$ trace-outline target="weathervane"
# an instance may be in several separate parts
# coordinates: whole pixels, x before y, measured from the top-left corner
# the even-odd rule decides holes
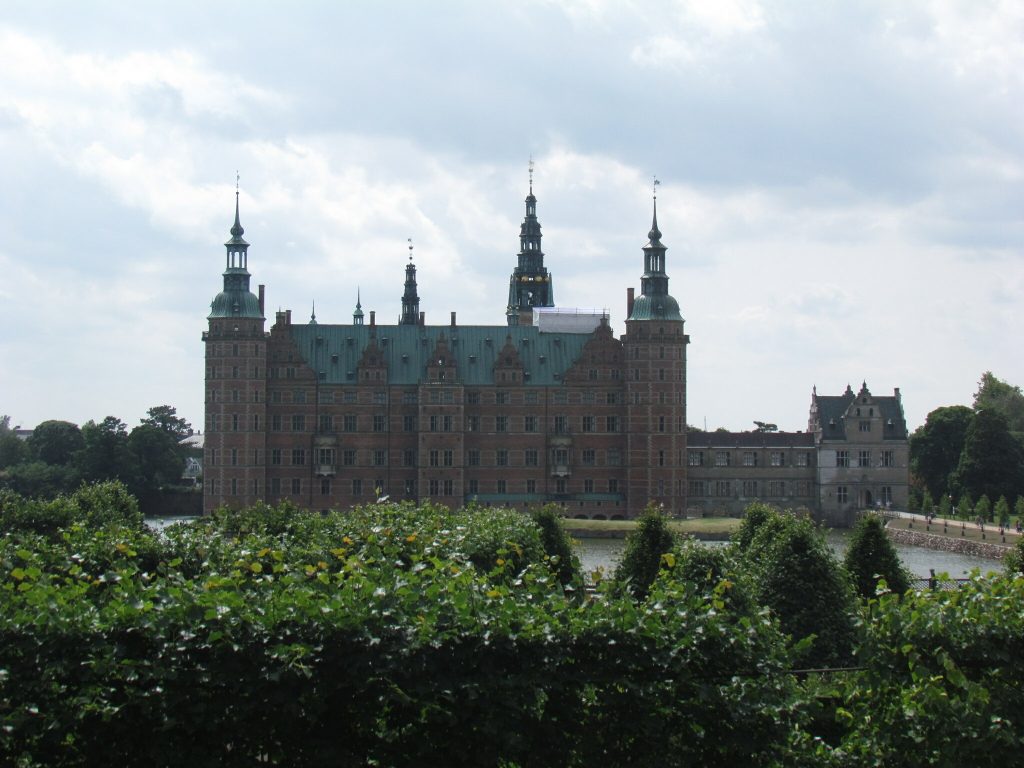
[[[409,254],[409,260],[411,264],[413,260],[413,244],[411,238],[407,238]]]
[[[657,193],[657,187],[660,183],[656,176],[652,176],[653,181],[652,190],[653,197],[656,201]]]
[[[240,174],[239,172],[236,168],[236,196],[239,192],[239,190]]]
[[[529,184],[530,194],[532,194],[532,186],[534,167],[534,162],[531,154],[529,162]]]

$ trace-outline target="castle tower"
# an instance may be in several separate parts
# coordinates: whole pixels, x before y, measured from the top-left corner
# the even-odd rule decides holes
[[[662,234],[658,226],[655,193],[653,217],[648,243],[643,247],[644,261],[641,295],[635,298],[629,289],[624,344],[626,381],[628,490],[627,509],[629,516],[639,515],[650,501],[663,507],[667,513],[680,514],[686,511],[686,346],[689,342],[677,302],[669,293],[665,258],[666,248],[661,241]]]
[[[520,240],[521,246],[518,256],[518,263],[510,277],[509,298],[506,314],[509,326],[532,324],[532,311],[534,307],[554,307],[552,278],[543,264],[544,256],[541,247],[541,227],[536,214],[536,200],[532,187],[533,163],[531,159],[529,193],[525,200],[526,208],[525,218],[521,226]]]
[[[259,286],[259,298],[251,292],[247,260],[248,243],[244,239],[239,213],[239,193],[236,184],[236,210],[230,238],[226,243],[226,266],[223,276],[223,290],[212,300],[207,330],[204,334],[206,370],[205,381],[204,512],[209,513],[223,501],[233,506],[249,505],[264,497],[266,347],[264,331],[264,301],[263,286]]]
[[[364,322],[364,313],[361,307],[361,300],[360,291],[357,287],[357,301],[353,315],[353,326],[361,326]]]
[[[406,274],[404,288],[404,293],[401,300],[402,304],[402,312],[398,322],[401,325],[417,325],[419,321],[419,297],[417,291],[416,270],[412,254],[413,246],[410,238],[409,243],[409,262],[406,267]]]

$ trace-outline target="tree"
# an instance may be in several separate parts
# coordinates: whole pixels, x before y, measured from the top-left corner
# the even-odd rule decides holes
[[[180,481],[184,466],[184,460],[177,441],[173,434],[145,421],[132,430],[127,439],[127,445],[134,463],[133,469],[137,487],[131,489],[136,493],[151,492]]]
[[[572,542],[563,525],[561,516],[554,505],[546,505],[532,512],[531,517],[540,530],[541,540],[545,553],[549,559],[549,566],[563,585],[569,585],[578,580],[580,576],[580,562],[572,547]]]
[[[984,522],[991,522],[992,518],[992,507],[991,502],[988,496],[983,494],[979,499],[975,506],[974,511],[975,517]]]
[[[933,513],[935,508],[934,501],[931,494],[926,488],[924,491],[921,506],[921,510],[924,514],[928,515]]]
[[[0,470],[14,465],[22,461],[26,452],[25,444],[10,427],[10,417],[3,414],[0,418]]]
[[[960,460],[953,478],[954,485],[965,493],[977,496],[984,494],[997,497],[1001,495],[1014,496],[1024,490],[1024,457],[1020,443],[1010,433],[1006,418],[996,410],[986,409],[977,412],[968,427]]]
[[[113,416],[108,416],[98,424],[91,420],[82,426],[83,447],[77,457],[77,464],[85,480],[92,481],[119,479],[131,488],[137,487],[138,478],[137,465],[129,448],[128,441],[127,425]]]
[[[958,465],[968,427],[974,415],[970,408],[959,405],[938,408],[929,413],[924,424],[915,431],[910,439],[910,465],[912,471],[935,499],[949,493],[949,478]]]
[[[1018,518],[1018,520],[1024,523],[1024,495],[1017,497],[1014,507],[1014,513]]]
[[[1018,433],[1024,432],[1024,394],[1019,386],[1014,386],[995,377],[990,371],[986,371],[979,382],[978,389],[974,396],[973,406],[975,411],[994,410],[1006,418],[1010,431]]]
[[[778,431],[778,426],[773,423],[768,423],[760,421],[755,420],[754,423],[757,427],[756,432],[761,433],[772,433]]]
[[[58,420],[51,420],[43,422],[36,427],[26,442],[33,457],[45,463],[55,465],[66,465],[71,463],[75,455],[84,445],[82,433],[78,426],[70,422]]]
[[[951,499],[948,495],[942,495],[939,506],[939,516],[946,518],[952,517],[954,512]]]
[[[761,523],[743,556],[758,600],[778,617],[781,630],[791,636],[799,663],[814,666],[842,663],[849,660],[854,648],[856,602],[847,576],[820,532],[809,519],[799,518],[792,514],[769,510],[768,518]]]
[[[998,521],[999,525],[1005,528],[1009,526],[1010,522],[1010,511],[1008,502],[1006,496],[1000,496],[995,505],[994,510],[994,518]]]
[[[176,416],[176,407],[165,405],[151,407],[147,412],[147,418],[141,420],[142,424],[158,428],[174,437],[177,442],[193,434],[192,426],[186,419]]]
[[[615,572],[615,579],[626,586],[629,592],[638,600],[644,599],[666,559],[666,555],[673,555],[678,546],[676,535],[669,529],[665,518],[658,509],[649,505],[637,522],[637,526],[626,538],[622,557]]]
[[[956,508],[958,517],[962,517],[965,519],[969,519],[973,513],[974,505],[970,493],[965,492],[959,500]]]
[[[868,514],[861,517],[854,528],[844,559],[844,565],[854,581],[854,586],[863,599],[875,597],[878,578],[883,578],[891,591],[898,594],[905,592],[910,586],[909,577],[899,558],[898,554],[885,532],[883,520],[878,515]]]
[[[74,465],[49,464],[42,461],[25,461],[10,467],[4,471],[4,484],[22,496],[29,498],[40,498],[49,499],[62,494],[71,493],[80,483],[81,477]]]

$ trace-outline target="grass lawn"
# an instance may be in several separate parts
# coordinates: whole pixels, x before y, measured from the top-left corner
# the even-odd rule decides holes
[[[736,518],[720,517],[711,518],[696,518],[684,520],[673,520],[669,522],[670,527],[677,532],[719,536],[726,537],[739,527],[740,520]],[[588,533],[596,534],[613,535],[619,534],[623,536],[636,527],[636,522],[631,520],[622,520],[608,521],[596,520],[564,519],[565,528],[570,534],[577,533],[584,535]]]
[[[1006,533],[1004,542],[999,533],[998,524],[986,523],[983,537],[983,533],[975,523],[958,520],[949,520],[944,527],[942,518],[937,519],[929,525],[922,521],[902,517],[889,519],[887,527],[897,530],[910,530],[922,533],[953,538],[961,538],[973,541],[1012,546],[1018,541],[1018,536],[1013,533]]]

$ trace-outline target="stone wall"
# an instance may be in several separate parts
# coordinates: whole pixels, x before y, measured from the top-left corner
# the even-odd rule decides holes
[[[898,543],[963,554],[971,556],[982,557],[1001,560],[1012,547],[1004,544],[973,541],[968,539],[944,536],[910,530],[886,528],[889,538]],[[993,532],[993,536],[998,535]]]

